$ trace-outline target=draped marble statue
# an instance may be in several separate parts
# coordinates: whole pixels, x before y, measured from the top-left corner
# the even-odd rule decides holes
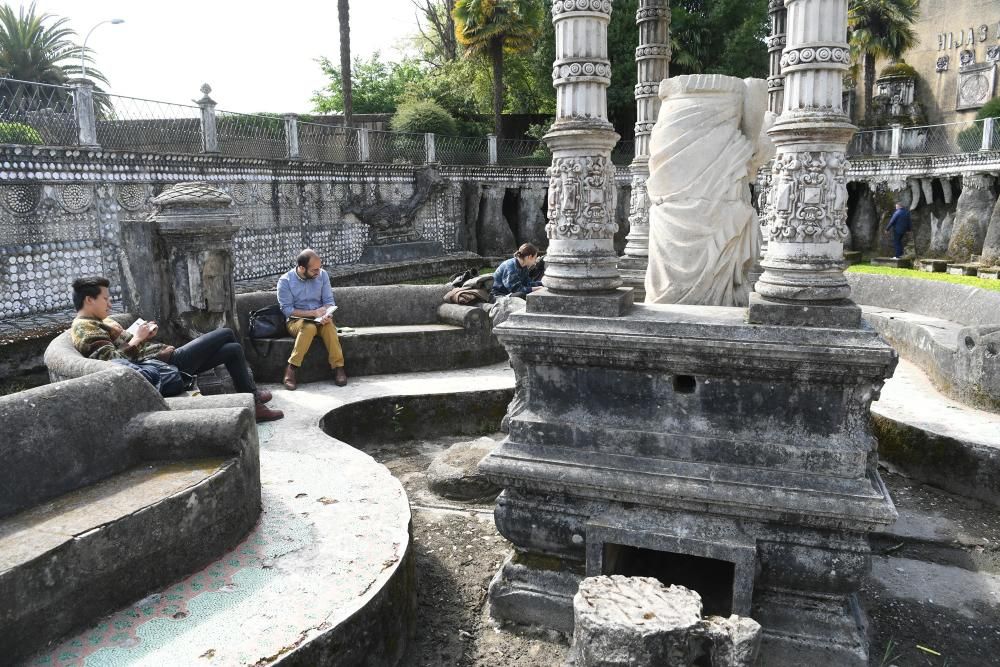
[[[661,108],[651,136],[647,188],[650,199],[649,261],[645,280],[646,302],[702,305],[747,306],[750,286],[747,276],[760,249],[760,227],[751,200],[749,180],[773,155],[773,146],[765,133],[775,117],[767,110],[767,82],[759,79],[741,79],[720,75],[690,75],[665,79],[660,85]]]

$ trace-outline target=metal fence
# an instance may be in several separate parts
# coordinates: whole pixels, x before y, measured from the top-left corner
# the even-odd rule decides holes
[[[451,165],[548,166],[552,155],[544,143],[534,139],[501,139],[494,137],[459,137],[383,131],[330,125],[292,115],[236,113],[217,109],[207,93],[195,106],[113,94],[76,85],[60,86],[0,78],[0,143],[60,146],[93,146],[112,150],[154,153],[211,154],[245,158],[305,160],[338,163],[424,164],[430,162]],[[617,165],[628,165],[633,159],[634,141],[622,141],[612,150],[612,161]]]
[[[899,126],[857,131],[848,147],[848,155],[860,157],[889,157],[951,155],[993,150],[1000,150],[1000,119],[986,119],[964,122],[906,127]]]

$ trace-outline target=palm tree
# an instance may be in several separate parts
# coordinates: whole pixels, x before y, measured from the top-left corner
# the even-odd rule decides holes
[[[864,67],[865,124],[870,124],[872,116],[872,102],[875,79],[875,65],[878,58],[897,60],[918,41],[912,26],[919,16],[918,0],[850,0],[848,17],[849,41],[854,59],[862,58]]]
[[[340,38],[341,77],[344,107],[344,121],[345,127],[351,127],[353,110],[350,47],[349,0],[338,0],[338,18]]]
[[[71,79],[82,75],[81,56],[87,63],[87,77],[108,84],[105,76],[91,65],[93,61],[91,49],[78,46],[72,39],[77,33],[66,26],[67,18],[56,18],[48,13],[38,14],[33,2],[26,10],[22,5],[16,15],[9,5],[0,5],[0,115],[9,120],[17,119],[22,113],[46,109],[65,109],[71,104],[69,91],[65,88],[31,85],[31,82],[61,87]],[[94,103],[99,114],[110,110],[110,101],[100,87],[95,86]]]
[[[504,104],[504,88],[503,81],[505,53],[519,53],[531,49],[540,32],[543,13],[539,0],[457,0],[453,12],[456,38],[470,56],[485,56],[491,61],[493,76],[493,100],[494,130],[497,136],[501,135],[501,116]]]

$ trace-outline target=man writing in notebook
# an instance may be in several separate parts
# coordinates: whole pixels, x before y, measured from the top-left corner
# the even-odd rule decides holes
[[[287,330],[296,339],[285,371],[283,385],[291,391],[297,387],[296,371],[301,365],[309,348],[317,334],[323,340],[328,354],[328,361],[333,372],[335,383],[339,386],[347,385],[347,377],[344,367],[344,360],[335,325],[332,320],[331,308],[336,307],[328,274],[322,267],[322,261],[315,251],[306,248],[297,256],[295,268],[282,276],[278,281],[277,290],[278,303],[287,320]]]

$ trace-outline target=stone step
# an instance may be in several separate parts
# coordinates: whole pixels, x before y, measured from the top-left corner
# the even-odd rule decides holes
[[[949,565],[972,571],[985,572],[1000,575],[1000,519],[993,508],[981,502],[951,494],[885,470],[882,475],[900,515],[894,525],[871,535],[872,552],[876,555],[888,555]]]
[[[965,497],[975,498],[1000,507],[1000,414],[975,409],[944,396],[935,388],[925,373],[915,365],[901,358],[892,378],[886,381],[879,400],[871,406],[873,431],[878,439],[880,459],[915,479]]]
[[[951,275],[968,276],[977,276],[979,268],[979,264],[967,263],[949,263],[947,265],[946,272]]]

